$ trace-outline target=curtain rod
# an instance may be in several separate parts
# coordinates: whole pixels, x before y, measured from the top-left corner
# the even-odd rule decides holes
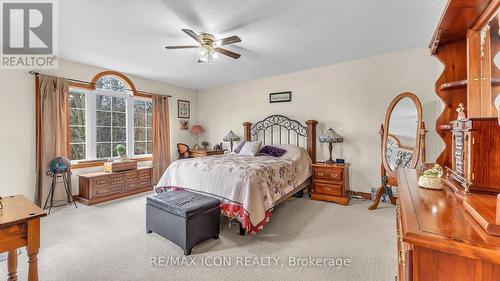
[[[66,78],[67,80],[72,82],[86,84],[90,85],[95,86],[95,83],[93,83],[86,81],[76,79]],[[150,95],[159,95],[154,93],[137,90],[134,91],[134,90],[127,88],[123,90],[133,92]],[[40,74],[40,73],[33,71],[29,71],[28,73],[35,76],[39,76]],[[173,97],[170,95],[166,95],[168,97]],[[166,96],[165,95],[161,95],[164,96]]]

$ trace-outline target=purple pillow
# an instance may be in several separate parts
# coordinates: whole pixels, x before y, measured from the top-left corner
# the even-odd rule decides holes
[[[239,154],[242,148],[246,142],[247,141],[243,141],[234,149],[233,153],[234,152]]]
[[[286,150],[284,149],[268,145],[264,145],[260,150],[259,153],[265,154],[270,156],[279,157],[280,157],[286,153]]]

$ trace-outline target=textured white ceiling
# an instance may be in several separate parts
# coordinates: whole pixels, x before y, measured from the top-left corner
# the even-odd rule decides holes
[[[185,87],[202,89],[219,85],[255,79],[407,49],[426,46],[429,41],[447,0],[219,0],[183,0],[64,0],[59,2],[59,54],[61,58],[125,72]],[[229,46],[227,48],[241,53],[242,57],[237,60],[221,56],[214,64],[206,66],[196,64],[196,49],[174,50],[165,50],[164,45],[194,44],[193,40],[182,32],[180,28],[188,28],[198,32],[209,32],[220,38],[237,35],[242,39],[241,43]]]

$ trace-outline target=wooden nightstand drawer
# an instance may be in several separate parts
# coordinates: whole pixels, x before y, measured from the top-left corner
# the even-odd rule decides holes
[[[342,187],[341,185],[329,184],[315,181],[314,184],[314,192],[328,195],[338,196],[342,196]]]
[[[342,180],[342,170],[338,169],[325,169],[317,168],[315,169],[314,170],[314,178],[316,179],[335,180]]]
[[[311,199],[316,200],[320,200],[334,202],[344,205],[347,205],[349,201],[348,190],[349,192],[349,163],[341,164],[334,164],[317,163],[312,165],[313,169],[313,187],[311,195]]]

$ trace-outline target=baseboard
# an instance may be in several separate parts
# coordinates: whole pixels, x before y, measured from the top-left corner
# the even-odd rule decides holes
[[[77,202],[79,199],[79,195],[72,195],[73,201]]]
[[[349,195],[352,196],[359,196],[367,200],[372,200],[371,197],[372,197],[371,193],[362,192],[354,191],[349,191]]]

